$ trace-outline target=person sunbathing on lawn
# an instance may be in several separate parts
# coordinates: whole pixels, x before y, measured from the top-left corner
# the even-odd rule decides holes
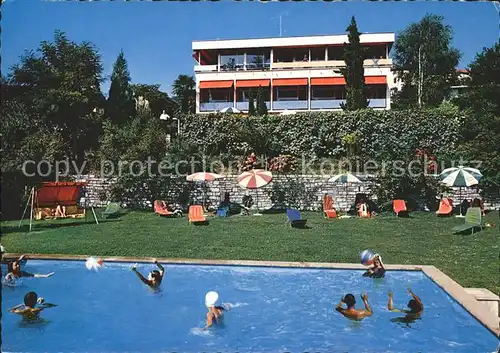
[[[132,266],[131,270],[136,273],[136,274],[142,282],[150,287],[155,289],[159,287],[161,284],[162,279],[164,275],[164,269],[161,264],[159,264],[157,260],[154,260],[154,264],[156,264],[159,269],[159,271],[157,270],[153,270],[153,271],[149,273],[148,278],[146,278],[136,269],[137,265],[136,264]]]
[[[372,316],[373,312],[368,302],[368,297],[365,291],[361,296],[365,306],[365,310],[361,309],[355,309],[356,301],[354,295],[349,293],[342,298],[340,302],[336,307],[336,310],[349,319],[358,321],[362,320],[367,317]],[[346,304],[347,308],[343,308],[341,304]]]

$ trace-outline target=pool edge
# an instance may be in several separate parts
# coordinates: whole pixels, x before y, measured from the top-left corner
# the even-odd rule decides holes
[[[463,287],[441,271],[437,267],[429,265],[412,265],[390,264],[384,266],[389,270],[417,271],[421,271],[432,280],[449,295],[456,300],[459,304],[485,327],[499,338],[500,330],[498,318],[493,319],[485,308],[471,295],[467,293]],[[340,269],[354,269],[358,270],[367,269],[362,264],[348,263],[300,262],[278,261],[238,260],[219,260],[172,258],[156,258],[159,261],[163,263],[180,264],[205,265],[221,265],[244,266],[273,267],[319,268]],[[41,254],[28,254],[29,258],[41,260],[86,260],[90,255]],[[104,262],[134,262],[143,263],[152,262],[154,258],[122,257],[103,257]],[[4,257],[17,257],[23,254],[11,253],[5,253]]]

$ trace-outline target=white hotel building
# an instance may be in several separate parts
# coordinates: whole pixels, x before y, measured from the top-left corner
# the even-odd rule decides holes
[[[343,59],[343,44],[348,41],[347,35],[327,35],[321,36],[289,37],[231,40],[196,41],[192,43],[193,55],[198,64],[194,67],[196,79],[196,113],[208,113],[217,111],[227,107],[234,107],[242,111],[248,111],[248,100],[250,89],[256,94],[259,85],[263,88],[268,111],[278,113],[284,110],[305,111],[339,110],[341,103],[345,101],[345,81],[339,69],[345,65]],[[391,70],[392,64],[389,54],[395,39],[394,33],[374,33],[360,35],[361,44],[368,49],[364,66],[365,83],[369,93],[369,106],[376,109],[391,109],[390,89],[396,86],[394,76]]]

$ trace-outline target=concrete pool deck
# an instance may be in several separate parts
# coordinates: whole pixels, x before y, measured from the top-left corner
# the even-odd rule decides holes
[[[500,335],[499,318],[488,306],[481,303],[481,297],[476,295],[477,291],[469,291],[461,286],[434,266],[422,265],[402,265],[393,264],[385,266],[387,270],[412,271],[421,271],[431,279],[449,295],[457,301],[468,312],[488,329],[498,337]],[[173,264],[208,265],[242,266],[265,267],[319,268],[332,269],[364,270],[367,267],[360,264],[346,263],[295,262],[269,261],[237,260],[220,260],[155,258],[159,261],[160,263]],[[39,254],[38,254],[27,254],[28,259],[43,260],[78,260],[85,261],[90,255]],[[106,262],[124,262],[151,263],[154,258],[116,257],[100,257]],[[16,258],[23,254],[5,253],[3,258]],[[493,294],[489,296],[489,301],[496,301],[498,306],[498,297]]]

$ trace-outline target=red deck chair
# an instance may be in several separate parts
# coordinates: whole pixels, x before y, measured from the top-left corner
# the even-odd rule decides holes
[[[444,198],[440,200],[440,203],[439,208],[436,212],[437,215],[440,216],[444,216],[451,215],[453,211],[453,209],[452,200],[448,198]]]
[[[154,203],[154,212],[159,215],[164,216],[172,216],[175,214],[172,212],[167,209],[165,201],[157,200],[155,200]]]
[[[337,218],[337,214],[336,210],[333,205],[333,200],[331,196],[327,195],[325,195],[323,199],[323,211],[325,218]]]
[[[404,200],[394,200],[393,203],[393,209],[397,216],[399,217],[404,216],[408,216],[408,210],[407,212],[406,204]]]

